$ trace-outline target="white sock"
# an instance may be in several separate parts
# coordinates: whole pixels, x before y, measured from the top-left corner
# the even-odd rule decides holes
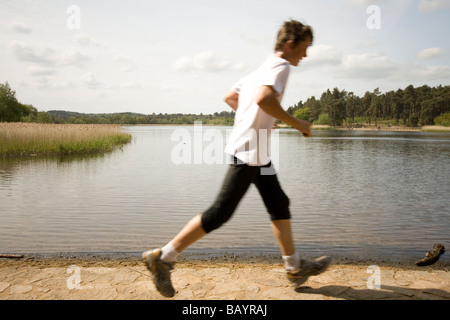
[[[291,272],[299,270],[300,266],[300,260],[299,256],[297,252],[290,256],[282,256],[283,259],[285,263],[286,271]]]
[[[171,241],[167,245],[162,248],[161,249],[161,257],[160,259],[165,262],[171,263],[175,261],[180,254],[173,246]]]

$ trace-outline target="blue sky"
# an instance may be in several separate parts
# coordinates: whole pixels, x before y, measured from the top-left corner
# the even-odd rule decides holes
[[[34,105],[37,109],[46,111],[55,109],[91,113],[134,112],[147,114],[156,113],[211,113],[230,110],[221,99],[233,83],[256,68],[272,53],[277,31],[283,21],[292,18],[311,25],[315,32],[314,46],[309,50],[309,57],[297,68],[293,68],[283,102],[285,108],[313,96],[319,97],[324,90],[336,87],[361,95],[378,87],[383,92],[404,88],[409,85],[450,85],[450,43],[448,35],[450,28],[450,0],[232,0],[224,1],[202,0],[170,0],[166,1],[140,0],[119,1],[55,0],[0,0],[0,83],[8,81],[20,102]],[[368,10],[370,6],[377,6],[378,12]],[[368,28],[368,20],[376,27]]]

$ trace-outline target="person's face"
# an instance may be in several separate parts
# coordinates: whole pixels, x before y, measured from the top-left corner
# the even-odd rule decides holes
[[[303,58],[307,57],[307,49],[311,46],[312,42],[310,38],[307,39],[299,43],[296,47],[292,47],[292,42],[288,42],[287,45],[286,56],[286,60],[288,60],[292,66],[298,66],[300,62]]]

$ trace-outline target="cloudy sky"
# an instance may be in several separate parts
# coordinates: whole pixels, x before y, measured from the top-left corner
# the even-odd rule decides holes
[[[272,53],[277,31],[283,21],[292,18],[311,25],[315,32],[315,44],[309,51],[309,57],[297,68],[293,68],[283,102],[285,108],[313,96],[319,97],[324,90],[336,87],[361,95],[378,87],[383,92],[404,88],[409,85],[450,85],[450,0],[163,0],[107,0],[0,0],[0,83],[9,82],[20,102],[32,105],[42,112],[55,109],[91,113],[134,112],[147,114],[156,113],[212,113],[230,109],[224,104],[222,97],[233,83],[256,68]]]

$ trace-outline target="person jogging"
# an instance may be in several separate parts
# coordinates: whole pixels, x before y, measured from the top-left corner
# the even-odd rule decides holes
[[[293,19],[285,22],[278,32],[275,52],[254,72],[237,82],[225,96],[225,102],[236,112],[234,126],[224,151],[233,158],[218,195],[213,205],[200,215],[195,216],[185,226],[169,243],[162,247],[143,252],[142,257],[145,264],[151,273],[157,290],[166,297],[172,297],[177,293],[172,285],[170,275],[177,257],[190,246],[208,234],[219,228],[230,219],[251,184],[255,185],[260,193],[269,214],[273,232],[279,244],[288,279],[298,286],[304,283],[310,276],[319,274],[326,270],[331,261],[329,257],[322,257],[311,261],[301,259],[295,247],[291,229],[291,214],[289,208],[289,199],[280,185],[268,153],[269,135],[277,119],[296,129],[306,137],[311,137],[310,123],[296,118],[286,112],[280,104],[287,82],[291,66],[298,66],[301,60],[307,56],[307,50],[313,43],[313,29]]]

